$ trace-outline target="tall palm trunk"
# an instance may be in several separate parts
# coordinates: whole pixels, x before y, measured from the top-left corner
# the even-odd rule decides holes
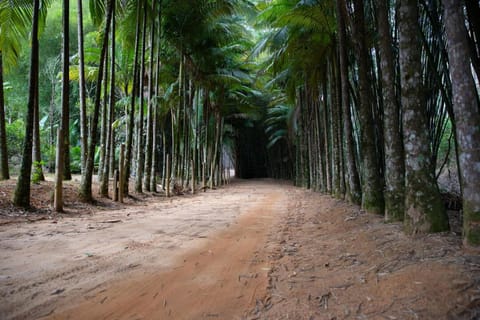
[[[104,35],[101,51],[99,67],[97,78],[97,82],[93,114],[93,117],[91,122],[89,138],[88,155],[86,163],[85,173],[82,176],[79,194],[82,199],[89,202],[93,200],[92,195],[92,181],[94,166],[94,158],[97,139],[97,126],[99,115],[103,74],[106,53],[108,45],[108,36],[109,36],[112,14],[113,0],[108,1],[108,7],[105,26]]]
[[[410,234],[442,231],[448,229],[448,220],[434,176],[434,168],[431,162],[431,153],[427,130],[427,122],[424,93],[422,88],[421,67],[421,57],[420,30],[418,20],[418,4],[416,0],[401,0],[399,12],[399,54],[401,81],[401,96],[403,111],[403,136],[405,155],[405,223],[406,232]]]
[[[88,137],[87,122],[86,99],[85,77],[84,56],[84,47],[83,24],[83,15],[82,0],[78,0],[77,5],[78,40],[79,72],[79,92],[80,114],[80,134],[81,156],[81,170],[82,174],[84,173],[87,154],[88,152]]]
[[[54,209],[58,212],[63,211],[63,194],[62,190],[66,157],[65,150],[68,146],[63,139],[68,134],[69,130],[68,109],[69,111],[69,0],[63,0],[63,15],[62,19],[63,29],[63,40],[62,63],[62,72],[63,76],[62,81],[62,93],[61,97],[62,101],[62,109],[61,116],[60,133],[58,134],[57,147],[55,186]]]
[[[139,113],[137,123],[137,165],[135,187],[135,191],[140,193],[143,192],[142,183],[143,182],[144,170],[145,153],[144,146],[144,97],[145,75],[146,46],[147,20],[147,3],[145,3],[144,6],[142,40],[141,69],[140,74],[140,86],[139,90],[140,98]]]
[[[122,180],[124,182],[124,186],[122,186],[125,195],[128,195],[129,177],[130,177],[131,167],[133,152],[133,137],[135,117],[135,104],[137,95],[139,79],[138,63],[139,53],[141,14],[140,15],[141,7],[140,1],[137,1],[137,10],[135,36],[135,50],[134,61],[133,82],[131,96],[131,101],[129,113],[128,118],[126,148],[125,161],[123,165],[124,167],[124,176]]]
[[[341,95],[343,118],[343,131],[345,139],[345,154],[347,182],[347,199],[356,204],[361,204],[361,189],[355,154],[355,144],[353,138],[353,129],[351,117],[348,69],[347,44],[346,39],[345,16],[345,5],[344,1],[337,1],[337,17],[338,39],[338,48],[341,88]]]
[[[393,41],[391,33],[388,15],[389,5],[387,0],[376,0],[377,6],[378,29],[379,33],[380,63],[382,79],[383,106],[384,110],[384,137],[385,159],[385,221],[396,221],[403,220],[405,204],[404,191],[404,162],[402,136],[400,122],[400,112],[395,87],[395,69],[393,51],[392,47]]]
[[[2,53],[0,50],[0,180],[7,180],[10,178],[9,174],[8,159],[8,155],[6,134],[5,115],[5,105],[3,85],[3,62]]]
[[[33,132],[35,88],[38,86],[39,56],[38,31],[39,17],[39,12],[40,0],[34,0],[32,29],[30,70],[29,91],[29,96],[27,108],[27,113],[25,127],[25,135],[22,162],[18,179],[13,199],[13,203],[17,206],[28,208],[30,205],[30,185],[31,177],[32,155],[32,144]]]
[[[43,173],[41,152],[40,131],[39,124],[40,118],[39,116],[38,85],[35,91],[34,108],[34,122],[33,143],[33,147],[32,145],[33,151],[33,172],[32,177],[35,182],[42,181],[46,180]]]
[[[110,80],[109,96],[107,94],[107,90],[105,90],[105,99],[104,108],[106,109],[104,113],[105,119],[105,124],[104,131],[105,137],[104,154],[102,166],[98,167],[101,172],[100,194],[103,196],[108,197],[108,189],[110,174],[110,165],[112,162],[110,158],[111,156],[113,143],[112,138],[113,137],[112,128],[115,104],[115,31],[116,30],[115,23],[115,1],[113,1],[113,7],[111,37],[111,47]],[[108,81],[105,81],[105,89],[107,89]]]
[[[108,43],[107,45],[107,50],[105,54],[104,81],[103,94],[103,100],[101,114],[100,140],[100,152],[98,170],[98,174],[97,178],[99,183],[102,185],[104,179],[103,176],[103,169],[105,165],[107,144],[107,134],[108,108],[109,102],[108,93],[109,89],[108,85],[109,81],[109,56]],[[103,197],[107,195],[103,193],[101,186],[99,192]]]
[[[155,19],[153,19],[151,28],[150,33],[150,50],[149,73],[148,98],[147,106],[148,104],[147,115],[147,126],[146,143],[144,171],[145,175],[144,180],[144,188],[146,191],[150,191],[151,183],[152,156],[153,150],[153,139],[154,110],[153,112],[154,105],[153,101],[154,85],[154,65],[155,42]],[[154,1],[153,6],[153,13],[156,9],[156,4]]]
[[[479,107],[476,97],[476,90],[470,67],[469,50],[464,22],[465,18],[463,13],[461,1],[457,0],[444,0],[444,18],[447,37],[450,75],[452,82],[453,106],[455,115],[456,129],[460,152],[460,167],[463,196],[463,219],[464,223],[463,230],[464,243],[467,245],[480,246],[480,199],[479,195],[480,187],[480,120]]]
[[[369,49],[366,44],[365,34],[366,34],[363,0],[355,0],[355,10],[354,37],[356,39],[358,64],[359,90],[360,105],[359,106],[360,128],[362,155],[362,172],[363,176],[362,187],[362,206],[366,211],[379,214],[383,214],[384,210],[383,187],[381,168],[381,164],[377,153],[373,114],[373,104],[371,90],[371,82],[368,53]]]

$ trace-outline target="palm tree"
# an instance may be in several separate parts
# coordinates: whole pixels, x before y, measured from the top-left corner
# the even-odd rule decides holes
[[[144,150],[144,95],[145,79],[146,57],[146,50],[147,42],[146,42],[148,10],[148,4],[144,2],[143,7],[143,13],[142,40],[141,39],[142,46],[141,58],[140,75],[140,82],[139,91],[140,99],[139,112],[137,122],[137,165],[135,187],[135,191],[141,193],[142,191],[142,186],[144,171],[145,154]]]
[[[0,180],[6,180],[10,178],[9,173],[8,160],[7,139],[6,135],[5,116],[4,94],[3,83],[3,59],[1,49],[0,52]]]
[[[368,53],[371,49],[367,47],[365,36],[366,36],[365,14],[362,0],[355,0],[354,3],[355,8],[353,30],[353,36],[357,46],[356,51],[358,56],[359,106],[360,129],[362,156],[362,208],[373,213],[383,214],[384,210],[383,187],[383,181],[380,159],[377,154],[373,112],[373,100],[371,86],[372,80],[369,76],[370,72]]]
[[[399,12],[399,44],[400,50],[399,54],[401,79],[401,98],[403,110],[403,136],[405,152],[405,198],[405,223],[406,231],[410,234],[442,231],[448,229],[448,220],[435,179],[433,166],[430,153],[425,106],[425,98],[422,88],[422,81],[419,71],[421,67],[420,53],[421,48],[419,39],[420,31],[418,20],[418,4],[416,0],[401,0]]]
[[[464,221],[463,234],[465,245],[480,246],[480,199],[478,195],[480,188],[480,118],[476,87],[471,72],[470,60],[468,59],[470,50],[465,27],[465,18],[461,1],[455,0],[444,0],[444,21],[448,44],[448,52],[450,67],[450,75],[452,82],[453,106],[455,115],[456,129],[460,152],[460,167],[463,196],[463,217]]]
[[[389,19],[389,0],[376,0],[379,38],[380,58],[381,62],[380,66],[381,70],[382,80],[384,131],[385,165],[385,221],[399,221],[403,220],[404,214],[404,166],[403,147],[400,122],[400,115],[395,83],[395,72],[394,55],[392,46],[393,42]]]
[[[16,1],[4,1],[0,2],[0,91],[0,179],[9,179],[8,154],[7,141],[5,123],[5,106],[3,86],[3,75],[6,68],[15,64],[21,52],[21,45],[20,40],[26,37],[32,16],[32,2],[25,0],[18,0]]]
[[[69,13],[70,13],[69,6],[69,0],[63,0],[63,14],[62,18],[63,32],[62,70],[62,103],[61,122],[57,142],[56,170],[55,179],[55,186],[54,207],[57,212],[63,212],[63,182],[65,170],[65,163],[67,162],[66,151],[69,147],[67,136],[69,132],[69,70]]]
[[[348,186],[347,198],[353,203],[360,204],[362,199],[361,188],[357,168],[355,152],[355,144],[353,138],[353,128],[351,120],[351,111],[349,87],[348,66],[347,44],[345,20],[346,16],[346,7],[344,1],[337,1],[337,16],[338,50],[339,60],[342,102],[344,136],[346,140],[345,145],[345,152]]]
[[[109,0],[105,21],[102,43],[100,58],[97,77],[93,115],[91,123],[89,136],[88,155],[86,161],[85,171],[82,176],[79,193],[81,198],[85,201],[91,202],[93,200],[92,195],[92,181],[94,166],[94,161],[95,149],[97,141],[97,134],[98,122],[101,98],[102,83],[107,49],[113,11],[113,0]]]
[[[38,32],[39,18],[40,0],[34,0],[33,5],[33,11],[31,43],[31,60],[30,69],[29,92],[29,96],[27,110],[26,126],[22,162],[20,171],[16,187],[14,194],[13,203],[18,206],[24,207],[26,208],[30,206],[30,186],[32,159],[32,148],[33,128],[34,114],[35,92],[38,85],[39,57]]]
[[[86,159],[87,157],[88,141],[87,118],[86,102],[85,71],[84,46],[83,23],[83,5],[82,0],[78,0],[77,5],[77,25],[78,23],[77,31],[78,37],[79,79],[79,92],[80,114],[80,134],[81,156],[81,169],[82,175],[85,170]]]
[[[105,71],[106,75],[104,97],[104,106],[102,124],[102,148],[100,157],[101,157],[98,172],[99,170],[100,189],[99,191],[100,195],[107,197],[108,195],[108,187],[111,170],[111,166],[114,167],[114,138],[113,127],[115,111],[115,99],[116,77],[116,49],[115,51],[116,42],[115,38],[116,34],[116,5],[114,0],[113,3],[113,8],[111,32],[110,59],[110,85],[108,89],[107,84],[107,67]]]
[[[126,196],[128,193],[129,177],[131,172],[133,156],[133,138],[135,115],[135,109],[139,80],[139,62],[138,64],[139,57],[140,35],[140,27],[142,19],[140,19],[141,15],[141,2],[137,1],[133,15],[136,19],[135,20],[134,52],[133,73],[133,78],[130,107],[128,111],[128,119],[127,130],[126,147],[124,163],[124,177],[121,179],[124,184],[121,188],[122,188]]]

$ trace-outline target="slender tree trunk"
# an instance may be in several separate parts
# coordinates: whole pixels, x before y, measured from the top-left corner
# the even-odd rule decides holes
[[[145,175],[144,180],[144,188],[146,191],[150,191],[151,183],[152,156],[153,150],[153,122],[154,112],[153,110],[154,106],[153,102],[154,84],[154,71],[155,35],[155,20],[153,18],[150,33],[150,50],[149,73],[148,98],[147,106],[147,124],[146,143],[144,171]],[[155,1],[153,4],[153,13],[156,9]]]
[[[134,62],[133,83],[131,97],[131,103],[128,118],[128,128],[126,144],[126,150],[124,168],[124,176],[122,180],[124,184],[122,187],[124,191],[124,195],[128,195],[129,188],[129,179],[131,170],[131,166],[133,155],[133,135],[135,124],[135,103],[138,90],[139,92],[138,85],[139,81],[138,60],[139,52],[141,15],[140,14],[141,6],[139,0],[137,3],[137,20],[135,32],[135,51]]]
[[[105,26],[104,35],[101,52],[99,68],[98,72],[94,106],[93,117],[91,122],[89,138],[88,155],[86,163],[85,173],[82,176],[79,193],[81,198],[85,201],[90,202],[93,200],[92,195],[92,181],[94,166],[94,161],[95,149],[97,141],[97,126],[99,115],[103,74],[105,62],[106,53],[108,45],[108,37],[110,32],[110,28],[112,15],[112,6],[113,0],[108,1],[108,7]]]
[[[107,178],[107,187],[106,191],[102,188],[103,180],[103,172],[107,155],[107,146],[108,116],[109,112],[108,110],[109,104],[108,93],[109,65],[108,60],[109,56],[108,49],[108,43],[107,46],[107,50],[105,53],[105,68],[103,71],[103,80],[104,84],[103,89],[102,117],[100,125],[100,158],[98,164],[98,181],[100,184],[99,194],[105,197],[108,195],[108,175]]]
[[[399,12],[399,35],[401,86],[401,95],[403,110],[403,135],[405,155],[405,198],[405,226],[407,233],[411,234],[443,231],[448,229],[448,220],[434,176],[434,169],[431,159],[430,143],[428,138],[425,99],[422,86],[421,65],[421,57],[420,30],[418,22],[418,4],[416,0],[401,0]]]
[[[368,52],[369,48],[367,47],[365,37],[366,33],[363,0],[355,0],[355,10],[354,37],[356,40],[358,60],[359,94],[360,102],[359,109],[362,156],[362,171],[363,175],[362,196],[362,206],[366,211],[379,214],[383,214],[384,210],[383,187],[382,176],[379,158],[377,153],[375,133],[373,119],[373,106],[371,94],[371,79],[368,64],[369,63]]]
[[[331,103],[329,108],[331,120],[331,137],[332,159],[333,162],[332,167],[332,192],[335,197],[339,198],[343,198],[341,191],[341,155],[342,141],[340,141],[338,133],[340,129],[339,115],[340,111],[336,95],[337,93],[336,88],[335,77],[333,73],[333,69],[332,67],[329,73],[330,75],[329,84],[331,97],[330,98]]]
[[[385,221],[398,221],[403,220],[405,209],[404,162],[402,136],[400,122],[400,111],[397,102],[395,83],[395,71],[394,58],[392,46],[393,41],[391,33],[388,14],[389,6],[389,0],[376,0],[379,36],[380,62],[382,80],[384,131],[385,167]]]
[[[107,143],[108,147],[107,158],[108,167],[104,169],[108,176],[113,177],[115,169],[115,131],[113,127],[114,120],[115,114],[115,108],[116,100],[115,96],[116,80],[116,38],[116,27],[115,2],[114,4],[112,20],[111,53],[111,76],[110,90],[109,111],[108,130]]]
[[[80,114],[80,135],[81,157],[81,172],[83,176],[85,170],[85,166],[88,150],[88,138],[87,121],[86,98],[85,78],[84,55],[84,47],[83,24],[83,15],[82,0],[78,0],[77,3],[78,42],[79,70],[79,92]]]
[[[480,246],[480,121],[479,107],[477,101],[475,84],[471,72],[467,34],[465,28],[462,1],[456,0],[444,0],[444,18],[447,37],[447,46],[450,68],[450,75],[452,82],[453,104],[455,116],[457,137],[460,151],[460,167],[463,196],[463,232],[464,244],[472,246]]]
[[[43,166],[42,162],[41,151],[40,133],[39,122],[40,121],[39,114],[38,91],[38,86],[35,93],[34,114],[34,121],[33,144],[33,155],[32,153],[33,159],[33,170],[32,179],[34,183],[41,181],[45,181],[45,179],[42,166]]]
[[[339,60],[341,88],[341,96],[343,116],[343,129],[345,140],[345,154],[347,182],[347,199],[353,203],[360,204],[362,199],[360,182],[355,155],[355,143],[353,137],[353,129],[351,117],[350,96],[349,88],[348,67],[347,47],[345,21],[345,2],[339,0],[337,3],[337,15],[338,41]]]
[[[329,116],[330,112],[329,111],[328,99],[324,99],[323,103],[322,118],[322,123],[324,130],[324,139],[326,164],[325,167],[326,175],[325,173],[326,193],[331,194],[333,189],[333,181],[332,177],[333,173],[332,164],[332,159],[331,136],[331,122]],[[323,85],[323,95],[328,98],[328,86],[326,80]]]
[[[50,149],[49,154],[49,162],[48,166],[50,174],[55,172],[55,167],[56,157],[55,153],[56,149],[56,140],[55,123],[54,119],[55,115],[55,109],[56,85],[57,81],[56,76],[57,72],[56,71],[57,59],[49,71],[49,75],[51,84],[50,103],[49,110],[49,145]]]
[[[64,159],[63,180],[72,180],[70,162],[70,127],[69,120],[70,116],[69,99],[70,90],[69,89],[70,82],[69,75],[69,63],[70,55],[69,44],[70,38],[69,34],[70,30],[69,25],[69,9],[70,5],[68,0],[64,0],[64,10],[63,22],[64,26],[63,37],[63,67],[62,90],[62,108],[61,125],[64,142],[63,153]]]
[[[0,180],[8,180],[10,177],[9,173],[8,160],[8,155],[6,134],[5,115],[5,105],[3,85],[3,62],[2,53],[0,50]]]
[[[115,99],[114,95],[115,87],[115,24],[115,1],[113,1],[112,7],[113,15],[112,13],[111,40],[111,60],[110,69],[108,71],[107,62],[105,71],[106,75],[105,83],[104,104],[104,114],[105,119],[101,121],[104,127],[102,131],[104,135],[104,144],[102,148],[103,152],[102,164],[99,168],[99,174],[101,171],[100,188],[100,194],[105,197],[108,197],[109,178],[111,158],[110,160],[112,145],[112,127],[115,104]],[[108,82],[108,77],[107,75],[110,70],[110,89],[109,95],[107,94]],[[106,58],[108,59],[108,53]]]
[[[62,93],[61,97],[62,101],[61,122],[57,140],[57,147],[56,168],[55,183],[54,206],[55,211],[59,212],[63,211],[63,182],[66,157],[65,150],[68,146],[65,142],[65,137],[69,131],[69,119],[68,121],[69,109],[69,0],[63,0],[63,10],[62,23],[63,27],[62,66]]]
[[[139,90],[140,98],[139,114],[137,124],[137,167],[136,174],[135,191],[139,193],[143,192],[142,184],[143,180],[144,172],[145,152],[144,145],[144,98],[145,74],[146,46],[147,20],[147,5],[145,2],[144,7],[143,25],[142,38],[142,54],[141,63],[140,82],[140,86]]]
[[[25,135],[22,162],[18,179],[13,199],[13,203],[17,206],[25,207],[26,208],[30,207],[30,186],[31,178],[32,156],[33,125],[34,119],[35,88],[38,86],[39,62],[38,26],[39,22],[39,10],[40,0],[34,0],[31,47],[30,75],[29,86],[29,95],[25,128]]]

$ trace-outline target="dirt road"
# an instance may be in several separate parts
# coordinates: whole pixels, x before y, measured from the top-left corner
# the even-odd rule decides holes
[[[0,304],[0,319],[36,318],[48,315],[55,318],[91,319],[95,318],[130,319],[137,317],[157,318],[169,315],[173,319],[196,319],[202,316],[239,316],[264,294],[266,278],[269,267],[263,248],[266,237],[274,224],[285,214],[289,203],[288,186],[280,185],[273,188],[271,182],[238,182],[234,185],[193,196],[185,196],[168,199],[160,198],[150,203],[123,210],[97,212],[91,215],[30,223],[0,226],[0,295],[5,303]]]
[[[447,234],[410,238],[403,235],[400,225],[383,223],[381,217],[365,214],[356,207],[328,197],[269,180],[238,181],[224,188],[196,195],[171,198],[151,198],[148,204],[138,204],[125,209],[96,211],[92,214],[0,226],[0,319],[337,319],[473,319],[480,314],[480,257],[464,251],[457,236]]]

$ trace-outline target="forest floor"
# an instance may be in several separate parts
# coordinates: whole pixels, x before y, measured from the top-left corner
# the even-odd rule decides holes
[[[32,188],[32,202],[36,209],[27,213],[11,206],[10,200],[15,181],[0,182],[0,319],[324,319],[480,319],[480,256],[463,248],[458,234],[452,232],[425,236],[409,237],[403,234],[401,224],[385,224],[381,217],[362,212],[358,207],[336,199],[294,187],[287,183],[270,180],[234,181],[225,187],[195,194],[166,198],[160,194],[134,195],[122,205],[102,198],[93,205],[82,204],[76,200],[76,180],[66,183],[66,213],[57,215],[49,209],[53,187],[51,182],[44,182]]]

